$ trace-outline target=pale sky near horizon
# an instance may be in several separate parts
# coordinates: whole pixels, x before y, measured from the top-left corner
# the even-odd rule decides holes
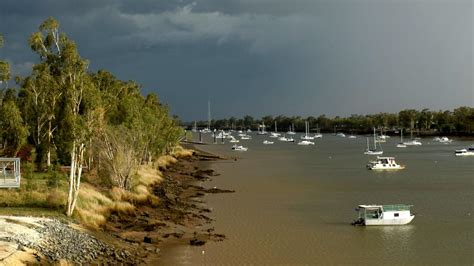
[[[47,17],[54,16],[61,24],[61,30],[77,42],[80,54],[90,61],[90,70],[107,69],[122,80],[134,80],[143,85],[143,92],[156,92],[162,101],[170,106],[172,113],[187,121],[207,119],[207,101],[211,101],[213,118],[274,115],[342,115],[393,112],[408,108],[452,109],[461,106],[474,106],[474,24],[474,5],[472,0],[219,0],[141,0],[131,1],[95,0],[73,1],[49,0],[42,1],[5,0],[0,2],[0,31],[5,37],[5,47],[0,50],[0,58],[10,60],[14,74],[27,75],[37,58],[29,49],[27,39]]]

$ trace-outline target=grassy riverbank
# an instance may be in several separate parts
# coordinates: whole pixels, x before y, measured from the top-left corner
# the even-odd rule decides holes
[[[138,176],[134,185],[131,190],[127,191],[114,187],[110,189],[102,188],[92,173],[86,175],[86,180],[81,187],[76,215],[70,218],[66,217],[60,202],[63,202],[67,189],[65,180],[60,180],[57,187],[51,188],[44,184],[31,188],[26,186],[27,182],[35,182],[42,183],[41,174],[31,177],[17,190],[4,190],[0,191],[5,207],[1,209],[0,214],[5,215],[46,217],[58,219],[65,223],[77,223],[91,234],[112,246],[129,251],[130,255],[130,261],[152,262],[159,258],[159,248],[170,243],[188,245],[201,245],[208,241],[222,241],[226,236],[213,232],[212,219],[208,216],[210,211],[199,198],[208,193],[233,192],[225,190],[208,189],[196,185],[196,181],[206,181],[216,174],[211,170],[206,168],[206,161],[220,159],[216,156],[180,148],[171,156],[163,156],[153,165],[141,166],[137,172]],[[107,258],[100,258],[99,261],[107,262]]]

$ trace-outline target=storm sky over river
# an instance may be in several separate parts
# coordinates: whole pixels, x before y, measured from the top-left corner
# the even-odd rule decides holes
[[[77,42],[80,54],[90,61],[90,70],[107,69],[122,80],[134,80],[143,85],[143,93],[156,92],[162,101],[170,105],[172,112],[187,121],[207,118],[207,100],[211,101],[213,117],[218,118],[248,114],[258,117],[265,115],[348,115],[354,113],[396,112],[406,108],[452,109],[463,105],[474,106],[473,63],[473,4],[472,0],[332,0],[199,0],[75,1],[41,1],[7,0],[0,3],[0,31],[5,37],[5,46],[0,51],[0,57],[11,62],[13,74],[27,75],[38,58],[28,47],[27,39],[47,17],[54,16],[61,24],[61,30]]]

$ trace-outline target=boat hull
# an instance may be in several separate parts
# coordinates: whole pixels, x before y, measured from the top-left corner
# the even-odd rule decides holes
[[[392,219],[368,219],[364,220],[364,225],[368,226],[383,225],[404,225],[408,224],[413,220],[415,216],[414,215],[410,215],[412,216],[402,218]]]

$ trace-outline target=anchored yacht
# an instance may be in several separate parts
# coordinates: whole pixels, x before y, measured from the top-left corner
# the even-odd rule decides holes
[[[307,145],[305,146],[311,145],[315,145],[315,143],[307,140],[303,140],[299,142],[298,141],[297,145]]]
[[[355,209],[358,213],[358,219],[352,222],[352,225],[366,225],[364,226],[373,225],[405,225],[409,223],[414,219],[415,215],[411,214],[410,208],[414,205],[396,204],[398,205],[360,205]]]
[[[383,157],[377,156],[377,159],[368,163],[366,167],[370,170],[398,170],[403,169],[406,167],[396,163],[395,158],[396,157]]]
[[[247,151],[248,149],[248,148],[243,146],[234,144],[232,147],[232,150],[239,151]]]
[[[474,146],[471,146],[471,147],[463,149],[457,150],[455,151],[455,155],[458,156],[474,156]]]

